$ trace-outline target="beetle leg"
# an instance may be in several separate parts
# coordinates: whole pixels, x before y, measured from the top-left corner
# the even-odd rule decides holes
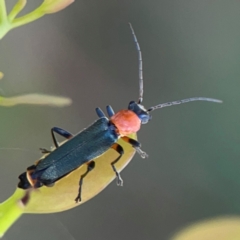
[[[57,149],[59,146],[55,136],[54,132],[67,139],[71,139],[73,136],[73,134],[61,128],[57,127],[53,127],[51,130],[51,133],[54,144]]]
[[[32,165],[28,167],[27,170],[28,171],[35,170],[36,169],[36,165]]]
[[[94,169],[95,165],[95,163],[96,162],[92,161],[88,163],[87,164],[87,171],[82,175],[81,175],[79,183],[79,187],[78,194],[75,200],[77,202],[75,203],[81,202],[81,195],[83,180],[85,176],[86,178],[86,176],[90,171]]]
[[[148,157],[148,154],[146,152],[142,151],[140,147],[141,147],[141,145],[137,140],[129,138],[130,137],[125,136],[121,138],[123,140],[128,143],[132,145],[132,146],[138,153],[142,158],[144,158]]]
[[[51,153],[51,150],[48,150],[44,148],[39,148],[40,151],[42,151],[40,152],[44,154]]]
[[[112,145],[111,148],[118,152],[121,155],[111,163],[111,167],[112,166],[114,172],[116,173],[117,181],[117,185],[119,186],[123,186],[123,181],[121,177],[119,172],[117,170],[115,166],[115,165],[120,159],[124,153],[124,152],[123,148],[118,144],[116,143]]]
[[[46,187],[53,187],[55,185],[54,181],[53,183],[45,184]]]
[[[107,107],[106,105],[107,112],[109,117],[111,117],[115,114],[114,111],[110,105],[108,105]]]
[[[71,139],[73,136],[73,134],[61,128],[57,127],[54,127],[51,129],[51,133],[54,144],[57,149],[59,146],[58,141],[57,143],[56,137],[54,133],[54,132],[59,134],[59,135],[68,139]],[[44,148],[40,148],[40,151],[44,154],[53,152],[50,150],[48,150]]]
[[[100,118],[106,117],[103,111],[98,107],[95,109],[98,116]]]

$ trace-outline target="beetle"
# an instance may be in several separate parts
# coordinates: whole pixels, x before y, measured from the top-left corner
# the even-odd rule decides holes
[[[42,186],[52,186],[55,182],[64,177],[85,163],[88,166],[86,172],[80,176],[78,193],[75,201],[80,203],[83,181],[87,174],[95,168],[95,159],[106,152],[110,148],[114,149],[119,155],[118,157],[111,162],[111,166],[116,175],[117,185],[121,186],[123,185],[123,181],[115,166],[115,165],[121,158],[124,153],[122,146],[117,143],[118,139],[120,138],[130,144],[142,158],[146,158],[148,156],[141,148],[141,144],[136,140],[128,137],[129,134],[138,132],[142,124],[146,124],[152,118],[150,114],[154,110],[174,105],[195,101],[207,101],[221,103],[221,100],[202,97],[197,97],[180,100],[156,105],[147,109],[141,104],[143,100],[143,80],[142,59],[142,55],[140,47],[132,25],[129,23],[130,29],[138,52],[139,72],[139,98],[137,102],[133,101],[130,101],[128,108],[115,113],[109,104],[106,108],[109,119],[100,108],[96,108],[96,112],[99,118],[93,123],[82,131],[75,135],[61,128],[55,127],[51,128],[51,133],[55,148],[55,150],[51,151],[45,149],[41,149],[43,153],[49,153],[45,158],[41,159],[35,164],[27,168],[26,172],[22,173],[19,177],[20,181],[17,186],[22,189],[35,188],[39,188]],[[56,133],[69,140],[62,145],[60,147],[55,136]]]

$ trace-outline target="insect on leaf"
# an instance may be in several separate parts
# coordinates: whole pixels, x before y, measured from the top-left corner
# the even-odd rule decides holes
[[[115,182],[116,176],[113,170],[112,171],[111,162],[119,155],[114,150],[110,149],[98,158],[94,160],[96,164],[94,170],[89,173],[84,179],[84,183],[82,191],[82,201],[78,205],[75,201],[76,196],[78,192],[80,176],[85,173],[87,168],[85,164],[80,167],[61,179],[55,183],[53,187],[46,187],[44,186],[32,192],[31,199],[25,210],[26,213],[49,213],[58,212],[70,209],[79,205],[89,200],[95,196],[99,193],[105,188],[114,180]],[[127,143],[120,139],[118,142],[124,149],[124,154],[121,159],[116,165],[116,168],[120,171],[125,168],[135,154],[135,151],[130,144]],[[130,136],[136,140],[136,134]],[[17,189],[17,191],[24,191],[21,189]]]

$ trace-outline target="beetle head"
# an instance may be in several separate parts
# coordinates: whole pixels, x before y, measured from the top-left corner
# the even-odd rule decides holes
[[[145,109],[143,105],[139,104],[134,101],[131,101],[128,106],[128,110],[130,110],[134,112],[140,119],[142,124],[144,124],[148,123],[149,119],[150,121],[152,117],[151,114],[150,116],[148,110]]]

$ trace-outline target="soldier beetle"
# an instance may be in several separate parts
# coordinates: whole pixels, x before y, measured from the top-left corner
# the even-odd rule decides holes
[[[95,168],[95,162],[94,160],[106,152],[110,148],[114,149],[119,155],[118,157],[111,162],[111,166],[116,175],[117,185],[121,186],[123,185],[123,181],[115,166],[115,165],[121,158],[124,153],[124,151],[121,145],[117,143],[120,138],[131,145],[139,154],[143,158],[147,157],[147,155],[141,148],[141,144],[136,140],[129,137],[129,134],[138,132],[142,124],[146,124],[152,118],[150,114],[154,110],[174,105],[195,101],[206,101],[220,103],[223,101],[215,99],[202,97],[197,97],[180,100],[156,105],[147,109],[141,104],[143,100],[143,82],[142,59],[141,49],[134,31],[131,24],[129,24],[138,53],[139,69],[139,97],[137,102],[133,101],[130,101],[128,108],[115,113],[110,105],[106,107],[108,118],[100,108],[96,108],[96,112],[99,118],[99,119],[82,131],[75,135],[63,129],[56,127],[51,128],[51,133],[53,140],[56,149],[52,151],[41,149],[43,153],[49,153],[46,157],[40,160],[35,164],[27,168],[27,171],[23,173],[19,176],[20,181],[18,187],[23,189],[34,188],[39,188],[42,186],[52,186],[55,182],[64,177],[82,165],[87,163],[87,169],[85,173],[80,176],[78,193],[75,201],[80,203],[81,197],[82,185],[87,174]],[[63,145],[59,146],[55,134],[56,133],[68,139]]]

